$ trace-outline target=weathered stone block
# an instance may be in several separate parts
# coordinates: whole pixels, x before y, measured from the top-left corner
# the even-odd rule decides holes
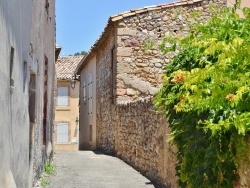
[[[119,96],[122,96],[126,94],[127,93],[126,89],[119,88],[116,90],[116,94]]]
[[[127,28],[118,28],[117,31],[117,35],[122,35],[135,36],[137,32],[135,29]]]
[[[132,71],[129,65],[130,64],[124,63],[120,63],[118,64],[117,65],[117,72],[120,73],[130,73]]]
[[[135,58],[125,57],[127,58],[123,58],[123,62],[127,63],[131,63],[135,61]]]
[[[135,69],[131,72],[135,74],[139,74],[143,71],[140,69]]]
[[[122,22],[121,21],[118,25],[118,28],[122,28],[126,27],[126,24]]]
[[[127,95],[132,96],[133,95],[137,95],[139,93],[137,91],[131,88],[129,88],[125,91],[127,91]]]
[[[122,57],[126,56],[124,57],[128,56],[130,57],[131,56],[132,56],[133,49],[130,47],[118,47],[117,50],[117,56],[124,56]]]
[[[132,47],[139,46],[139,41],[133,38],[132,39],[128,39],[124,41],[125,48],[126,47]]]
[[[147,63],[142,63],[136,62],[136,66],[141,67],[147,67],[148,66]]]
[[[161,63],[155,63],[155,67],[160,68],[163,66]]]

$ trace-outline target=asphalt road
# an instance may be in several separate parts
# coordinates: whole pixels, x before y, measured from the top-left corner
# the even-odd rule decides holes
[[[103,154],[99,152],[86,151],[82,151],[70,152],[56,152],[55,159],[54,161],[57,167],[55,176],[49,176],[50,184],[46,187],[53,188],[152,188],[155,186],[148,179],[141,175],[141,174],[118,158]]]

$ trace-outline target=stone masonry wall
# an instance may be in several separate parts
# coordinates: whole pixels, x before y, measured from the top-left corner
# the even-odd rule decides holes
[[[172,53],[165,55],[160,51],[158,46],[166,35],[178,35],[182,36],[187,34],[189,32],[188,23],[200,21],[203,22],[209,18],[209,0],[204,0],[196,3],[169,7],[169,8],[151,11],[122,19],[117,24],[117,81],[117,102],[126,101],[131,101],[148,96],[153,96],[157,91],[161,85],[162,81],[163,69],[167,63],[169,63],[174,54]],[[194,19],[190,18],[191,13],[199,11],[201,15]],[[221,6],[225,4],[224,0],[214,0],[215,3]],[[152,43],[153,45],[151,49],[145,52],[145,44],[149,44]]]
[[[104,150],[114,151],[113,123],[112,118],[114,113],[112,112],[113,107],[112,100],[112,86],[111,88],[112,78],[111,64],[112,56],[112,50],[115,44],[115,31],[111,30],[107,39],[102,45],[100,49],[98,50],[96,58],[97,76],[97,86],[96,84],[97,89],[96,93],[97,97],[96,105],[97,111],[96,123],[97,135],[97,148]]]
[[[117,105],[116,109],[116,113],[114,117],[115,154],[122,159],[134,167],[152,180],[160,182],[170,187],[177,187],[177,179],[175,175],[175,166],[174,147],[170,145],[167,141],[169,135],[169,131],[166,118],[161,114],[156,112],[156,110],[152,104],[151,98],[145,98],[147,99],[140,100],[130,103]]]

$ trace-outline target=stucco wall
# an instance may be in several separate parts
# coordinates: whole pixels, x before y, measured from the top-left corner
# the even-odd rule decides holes
[[[55,0],[49,0],[46,7],[46,1],[33,1],[32,32],[30,48],[32,59],[31,66],[36,74],[37,83],[36,96],[36,102],[37,118],[35,123],[34,134],[35,141],[33,153],[33,179],[37,179],[42,171],[44,162],[47,157],[51,157],[53,153],[52,149],[53,135],[52,137],[54,122],[54,85],[55,81],[54,77],[55,73]],[[43,140],[43,124],[46,123],[46,145],[44,145]],[[45,88],[47,88],[47,105],[44,107],[44,93]],[[45,68],[45,61],[46,57],[48,60],[47,73]],[[46,109],[46,122],[43,122],[44,116],[44,108]],[[47,82],[45,84],[45,71],[48,76]]]
[[[96,120],[97,115],[96,104],[96,94],[97,96],[96,87],[97,84],[96,79],[96,56],[94,56],[89,59],[88,63],[86,63],[80,73],[81,77],[80,94],[80,106],[79,137],[79,149],[81,150],[85,150],[89,149],[94,150],[96,149]],[[89,114],[90,108],[89,110],[90,95],[92,92],[92,114]],[[92,87],[89,86],[90,80],[91,78],[92,80]],[[90,124],[92,128],[92,131],[90,130]],[[85,92],[83,89],[85,86]],[[91,89],[93,91],[88,91]],[[85,98],[84,100],[84,96],[85,94]]]
[[[0,31],[1,35],[0,52],[0,62],[1,66],[0,73],[0,83],[1,87],[0,94],[0,139],[0,187],[28,187],[27,177],[29,164],[28,156],[29,152],[29,134],[29,117],[27,112],[28,98],[27,90],[23,92],[23,61],[30,61],[29,54],[29,45],[31,33],[30,30],[31,26],[32,8],[31,0],[17,1],[12,1],[4,0],[0,2]],[[12,78],[14,81],[12,92],[10,86],[10,55],[12,46],[14,50],[13,69]]]
[[[16,1],[4,0],[0,2],[0,31],[1,35],[0,52],[0,60],[1,64],[0,75],[0,83],[1,87],[0,94],[0,144],[1,148],[0,153],[0,186],[5,188],[12,187],[26,188],[31,186],[34,178],[38,177],[37,173],[41,172],[46,153],[45,149],[42,151],[42,124],[43,94],[44,82],[43,78],[44,68],[44,56],[48,57],[48,77],[47,86],[48,90],[47,117],[47,146],[51,145],[50,129],[53,124],[53,100],[54,58],[54,39],[55,25],[54,12],[55,8],[54,4],[54,0],[50,0],[49,14],[51,18],[48,23],[44,22],[46,18],[44,8],[44,1],[39,2],[30,0]],[[29,110],[29,106],[30,88],[29,84],[30,78],[30,73],[35,74],[36,84],[34,92],[36,96],[34,107],[36,116],[30,123]],[[14,50],[12,76],[10,76],[11,54],[11,46]],[[32,139],[29,133],[32,130]],[[10,77],[13,81],[10,83]]]
[[[79,102],[79,83],[77,80],[75,88],[73,90],[70,86],[70,81],[68,80],[58,80],[57,83],[57,87],[68,87],[69,91],[69,106],[65,108],[59,108],[56,102],[55,121],[54,137],[55,145],[55,150],[74,150],[74,151],[78,150],[78,124],[76,124],[76,118],[80,119],[79,118],[79,106],[78,108]],[[67,122],[69,125],[69,140],[68,144],[57,144],[56,140],[57,136],[56,132],[57,132],[56,126],[57,128],[57,123],[61,123],[62,122]],[[56,96],[55,100],[57,101],[57,93]]]

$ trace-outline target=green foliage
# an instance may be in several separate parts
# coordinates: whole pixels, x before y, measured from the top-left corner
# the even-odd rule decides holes
[[[48,159],[45,163],[44,172],[49,175],[54,175],[56,167],[55,168],[55,164],[54,164],[49,160]]]
[[[75,56],[80,55],[87,55],[87,52],[86,51],[80,51],[82,52],[77,52],[73,55]]]
[[[50,183],[50,182],[46,177],[42,176],[40,179],[42,187],[45,187],[49,185]]]
[[[145,51],[150,50],[153,48],[154,44],[154,43],[153,39],[148,39],[144,41],[143,46],[144,44],[144,49]]]
[[[167,53],[178,48],[180,52],[174,57],[171,63],[165,69],[165,74],[164,83],[155,100],[155,105],[165,111],[166,115],[169,116],[169,122],[172,132],[172,140],[177,145],[178,151],[177,159],[178,163],[176,168],[180,187],[233,187],[233,183],[237,176],[237,165],[244,160],[244,156],[248,156],[250,153],[249,148],[246,143],[250,132],[250,83],[249,79],[250,73],[250,8],[243,8],[245,19],[240,18],[236,11],[239,6],[238,2],[233,8],[227,8],[219,9],[214,6],[211,6],[214,11],[210,20],[204,24],[197,23],[191,27],[190,34],[183,38],[176,38],[167,37],[159,47],[163,52]]]
[[[45,187],[49,185],[50,183],[49,178],[48,180],[49,175],[54,175],[55,173],[56,168],[55,164],[54,164],[49,160],[48,159],[45,163],[44,169],[44,173],[41,177],[40,180],[42,187]]]

